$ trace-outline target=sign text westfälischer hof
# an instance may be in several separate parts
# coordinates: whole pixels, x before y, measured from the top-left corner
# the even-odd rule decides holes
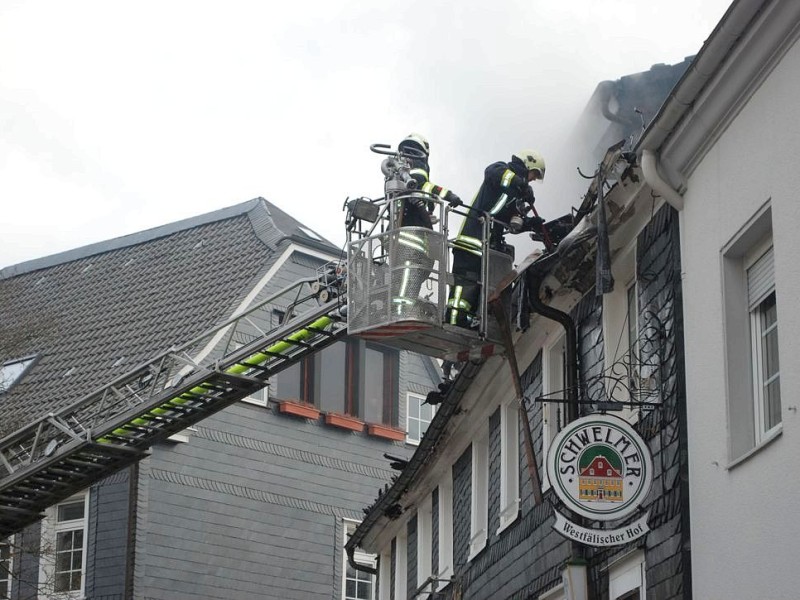
[[[595,520],[606,521],[622,519],[634,512],[646,498],[652,482],[652,459],[646,443],[626,421],[609,415],[592,415],[575,420],[566,426],[554,439],[547,456],[547,472],[554,491],[567,508],[582,516]],[[647,514],[627,526],[612,530],[585,528],[572,523],[556,510],[554,529],[566,537],[591,546],[611,546],[625,544],[642,536],[648,531]]]

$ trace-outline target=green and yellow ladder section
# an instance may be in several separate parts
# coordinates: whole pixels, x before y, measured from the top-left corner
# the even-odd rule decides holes
[[[338,316],[347,299],[324,276],[303,279],[261,301],[255,306],[178,348],[171,349],[61,410],[44,416],[0,441],[0,540],[41,518],[44,510],[144,457],[149,447],[242,399],[262,389],[270,377],[329,345],[346,334],[346,323]],[[277,310],[285,316],[281,324],[271,327]]]

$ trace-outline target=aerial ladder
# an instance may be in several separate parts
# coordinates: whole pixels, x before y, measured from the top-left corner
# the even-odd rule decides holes
[[[413,154],[391,150],[387,145],[375,144],[370,149],[384,156],[385,197],[375,200],[360,198],[346,201],[347,259],[322,266],[315,275],[300,280],[183,345],[168,350],[68,406],[45,415],[0,440],[0,540],[41,519],[46,508],[64,500],[113,473],[144,458],[151,446],[267,386],[271,377],[349,334],[449,361],[479,360],[504,350],[510,338],[495,316],[500,304],[510,309],[508,288],[521,270],[512,269],[512,256],[489,248],[489,232],[494,221],[490,214],[470,214],[469,209],[451,207],[441,199],[416,189],[409,172]],[[444,323],[448,286],[452,284],[449,263],[451,226],[454,213],[483,222],[483,264],[480,276],[482,293],[473,328],[465,329]],[[399,211],[404,201],[424,202],[434,210],[433,229],[400,226]],[[275,306],[284,308],[284,320],[276,327],[271,326]]]

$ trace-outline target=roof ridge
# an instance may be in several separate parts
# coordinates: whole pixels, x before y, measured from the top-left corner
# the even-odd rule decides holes
[[[103,253],[152,241],[156,239],[207,224],[220,221],[247,214],[264,204],[268,210],[274,206],[262,197],[257,197],[250,200],[220,209],[136,232],[79,247],[12,265],[0,269],[0,280],[12,277]]]

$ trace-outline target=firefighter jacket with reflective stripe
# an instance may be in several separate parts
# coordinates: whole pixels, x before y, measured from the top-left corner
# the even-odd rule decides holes
[[[518,214],[517,200],[524,198],[528,185],[527,178],[528,170],[520,160],[515,157],[510,163],[500,162],[493,163],[485,169],[484,180],[475,197],[472,204],[471,218],[465,218],[460,232],[453,243],[455,247],[477,255],[481,255],[482,224],[479,220],[481,213],[476,211],[486,212],[499,220],[507,223],[513,215]],[[491,229],[490,246],[497,249],[502,248],[504,231],[502,225],[495,223]]]
[[[417,201],[407,199],[403,201],[403,208],[401,226],[416,226],[432,229],[430,213],[433,208],[433,203],[426,201],[424,197],[420,197]],[[437,196],[446,201],[450,201],[453,195],[451,191],[441,186],[429,182],[429,166],[426,160],[418,159],[411,159],[411,167],[409,174],[417,182],[417,189],[432,195]]]

